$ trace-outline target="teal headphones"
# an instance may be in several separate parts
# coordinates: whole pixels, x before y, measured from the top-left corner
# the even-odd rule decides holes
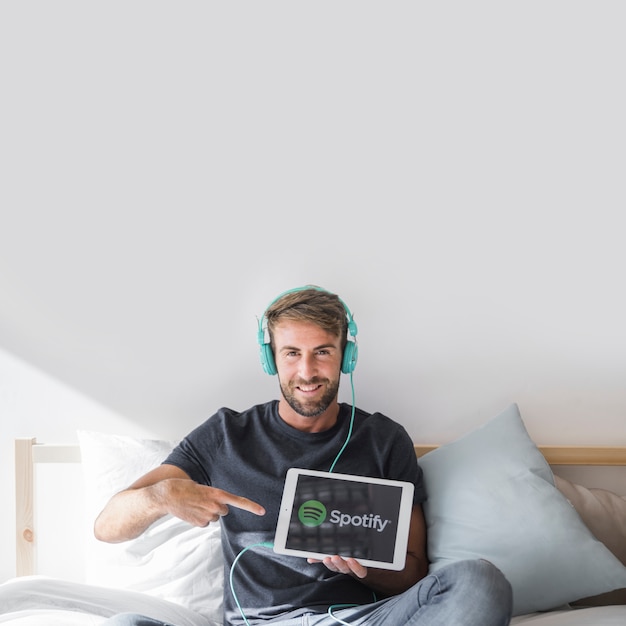
[[[357,326],[353,319],[353,315],[345,303],[339,297],[339,299],[345,310],[348,321],[348,333],[352,340],[348,340],[345,347],[342,359],[341,372],[347,374],[354,372],[358,355],[358,347],[356,343],[356,336],[358,331]],[[257,341],[260,348],[260,358],[263,369],[268,375],[277,375],[277,370],[273,353],[270,343],[265,341],[265,331],[264,326],[265,312],[258,322]],[[266,307],[270,308],[274,303],[287,294],[309,289],[313,289],[327,293],[331,293],[326,290],[312,285],[299,287],[288,290],[280,294]]]

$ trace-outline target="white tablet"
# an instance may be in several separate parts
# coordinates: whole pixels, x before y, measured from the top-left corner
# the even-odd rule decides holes
[[[376,478],[291,468],[287,473],[275,536],[274,549],[276,553],[321,559],[327,556],[337,555],[357,558],[364,566],[396,570],[402,570],[405,564],[414,488],[413,483]]]

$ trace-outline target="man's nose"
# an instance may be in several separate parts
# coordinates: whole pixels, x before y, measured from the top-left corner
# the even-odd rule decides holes
[[[307,380],[313,377],[316,373],[316,363],[314,354],[303,354],[300,363],[300,370],[299,372],[301,377]]]

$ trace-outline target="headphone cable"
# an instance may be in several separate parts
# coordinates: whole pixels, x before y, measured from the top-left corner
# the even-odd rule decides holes
[[[332,473],[339,458],[342,454],[347,446],[351,437],[354,423],[355,413],[355,391],[352,372],[350,375],[350,379],[352,398],[352,402],[351,415],[348,432],[346,439],[334,460],[330,466],[329,473]]]
[[[246,625],[250,626],[250,625],[241,606],[234,588],[233,577],[233,573],[236,565],[241,556],[247,551],[252,548],[257,547],[273,548],[273,542],[259,542],[246,547],[241,550],[233,562],[230,569],[229,578],[230,587],[233,598]]]
[[[236,565],[245,552],[254,547],[260,547],[273,548],[273,542],[259,542],[246,547],[239,552],[231,566],[229,574],[229,582],[232,595],[246,626],[250,626],[243,609],[240,604],[234,588],[233,575]],[[355,391],[352,372],[350,372],[350,379],[352,399],[352,403],[351,414],[347,437],[331,465],[329,471],[330,474],[350,441],[353,429],[355,416]],[[340,623],[350,625],[346,622],[333,615],[332,610],[335,608],[354,606],[358,605],[333,605],[328,608],[328,613],[331,618]]]

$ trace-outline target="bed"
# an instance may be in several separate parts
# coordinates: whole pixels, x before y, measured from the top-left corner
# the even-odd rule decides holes
[[[626,620],[626,447],[537,446],[529,436],[517,406],[513,404],[482,426],[450,443],[439,446],[415,445],[430,496],[424,508],[428,527],[428,549],[433,571],[452,560],[470,557],[488,558],[501,568],[514,586],[514,626],[625,626]],[[16,576],[0,585],[0,623],[16,626],[97,626],[114,612],[137,611],[181,626],[221,626],[221,600],[224,582],[219,524],[200,530],[170,516],[156,522],[137,540],[115,545],[96,542],[91,531],[93,518],[110,496],[159,462],[177,442],[144,439],[91,431],[77,431],[78,445],[53,445],[40,443],[34,438],[16,440]],[[63,475],[55,478],[61,467],[73,474],[70,488]],[[46,564],[44,543],[58,551]],[[48,496],[46,515],[39,502]]]

